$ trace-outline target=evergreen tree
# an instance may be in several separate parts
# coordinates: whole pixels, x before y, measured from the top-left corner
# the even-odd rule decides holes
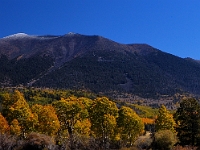
[[[182,145],[192,145],[192,146],[196,145],[200,145],[200,106],[197,100],[193,98],[189,98],[181,101],[180,106],[174,115],[175,120],[177,124],[177,126],[176,131],[178,132],[177,136],[179,137],[180,143]]]

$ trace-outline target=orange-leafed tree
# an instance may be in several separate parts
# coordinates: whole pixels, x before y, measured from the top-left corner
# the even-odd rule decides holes
[[[154,132],[155,128],[155,119],[151,118],[141,118],[145,126],[145,130],[147,131]]]
[[[8,133],[10,129],[7,121],[1,113],[0,114],[0,133],[3,134]]]
[[[155,119],[149,118],[141,118],[144,124],[151,124],[151,125],[155,123]]]

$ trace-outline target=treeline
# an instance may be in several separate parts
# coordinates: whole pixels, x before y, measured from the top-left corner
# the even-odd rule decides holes
[[[110,100],[106,97],[98,97],[93,100],[89,98],[83,97],[70,96],[67,98],[60,97],[60,99],[52,101],[50,104],[35,104],[27,102],[22,92],[16,90],[8,92],[2,92],[0,96],[1,105],[0,126],[0,131],[2,135],[13,135],[25,141],[29,140],[30,141],[22,146],[22,149],[34,147],[34,143],[39,139],[45,140],[38,145],[38,148],[47,146],[47,148],[52,149],[52,145],[57,148],[72,149],[87,149],[90,147],[94,150],[94,145],[98,145],[97,147],[102,149],[109,148],[117,148],[127,146],[131,146],[137,138],[144,130],[144,124],[141,119],[131,108],[123,106],[119,108],[117,107],[116,103]],[[51,139],[52,143],[47,145],[44,144],[47,139]],[[29,142],[35,138],[36,141]],[[47,136],[50,138],[45,138],[42,136]],[[78,142],[77,138],[82,140]]]

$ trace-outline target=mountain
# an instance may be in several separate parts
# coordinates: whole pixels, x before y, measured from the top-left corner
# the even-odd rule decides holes
[[[60,36],[48,35],[40,36],[28,35],[24,33],[19,33],[14,35],[8,36],[0,39],[0,86],[2,87],[23,85],[24,86],[45,87],[54,88],[77,89],[88,90],[93,92],[107,95],[119,98],[121,94],[123,97],[136,96],[147,99],[156,99],[167,96],[173,96],[178,93],[180,94],[185,93],[191,94],[197,97],[200,93],[200,62],[190,59],[184,59],[162,51],[146,44],[121,44],[97,35],[89,36],[74,33],[70,33]]]

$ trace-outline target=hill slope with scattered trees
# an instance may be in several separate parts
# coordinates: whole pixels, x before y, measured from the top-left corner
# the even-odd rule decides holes
[[[196,61],[189,59],[184,59],[161,51],[146,44],[120,44],[100,36],[88,36],[77,34],[68,34],[61,36],[26,36],[26,38],[6,38],[0,39],[0,60],[1,64],[0,71],[0,87],[24,86],[29,87],[27,86],[81,90],[86,90],[98,94],[103,94],[110,97],[123,100],[128,97],[132,102],[135,97],[140,97],[147,100],[164,99],[170,99],[177,94],[182,95],[188,95],[199,96],[200,86],[200,64]]]

